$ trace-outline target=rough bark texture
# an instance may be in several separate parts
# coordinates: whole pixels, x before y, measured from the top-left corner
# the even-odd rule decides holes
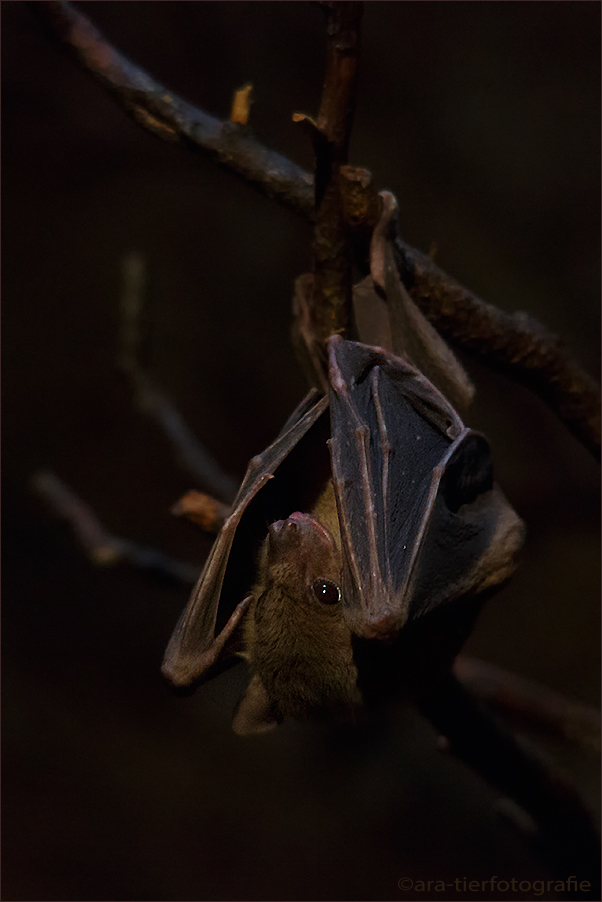
[[[404,283],[416,302],[442,335],[461,347],[483,358],[487,364],[529,387],[545,401],[570,430],[596,457],[600,460],[600,390],[598,385],[580,366],[559,338],[529,314],[521,311],[510,314],[482,301],[435,265],[429,257],[398,240],[398,264]]]

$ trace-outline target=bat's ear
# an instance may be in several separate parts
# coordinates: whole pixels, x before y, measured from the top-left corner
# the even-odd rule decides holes
[[[460,443],[447,462],[440,484],[440,490],[447,506],[451,511],[457,512],[461,505],[474,501],[481,494],[492,489],[493,485],[493,471],[489,446],[485,437],[478,433],[470,431]]]
[[[232,726],[235,733],[242,735],[264,732],[274,729],[279,723],[280,719],[275,712],[259,675],[255,674],[252,679],[245,694],[239,702],[235,711]]]

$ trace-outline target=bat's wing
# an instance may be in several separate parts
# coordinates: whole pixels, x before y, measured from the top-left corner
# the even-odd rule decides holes
[[[493,482],[489,446],[483,437],[467,429],[444,396],[419,372],[402,359],[380,349],[334,337],[329,340],[329,362],[332,471],[340,525],[343,561],[342,592],[345,617],[353,633],[370,638],[392,638],[407,620],[416,617],[439,604],[501,581],[513,570],[514,554],[522,542],[522,523]]]
[[[233,663],[238,649],[238,627],[251,599],[245,595],[253,583],[255,559],[261,540],[266,533],[269,522],[289,513],[287,498],[293,477],[289,475],[290,467],[282,466],[301,443],[299,454],[309,453],[302,440],[321,417],[324,421],[322,445],[326,442],[327,418],[323,417],[329,400],[313,389],[291,416],[276,439],[263,453],[252,459],[233,505],[233,511],[219,533],[188,603],[172,635],[165,654],[162,669],[163,676],[175,688],[193,687]],[[228,618],[216,634],[219,607],[221,616]],[[269,481],[278,483],[277,490],[270,491]],[[254,504],[261,489],[261,504]],[[284,505],[285,514],[281,513],[278,505]]]
[[[363,342],[385,348],[406,359],[433,383],[454,404],[465,410],[470,404],[474,395],[474,387],[459,361],[440,335],[413,301],[401,281],[395,261],[392,240],[396,232],[398,204],[394,194],[384,190],[380,195],[382,202],[382,214],[373,232],[370,248],[371,277],[374,285],[384,293],[390,321],[391,344],[387,344],[367,338],[362,332],[358,321],[358,332]]]

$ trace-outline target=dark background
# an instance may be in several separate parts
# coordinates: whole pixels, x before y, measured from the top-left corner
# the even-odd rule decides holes
[[[185,701],[170,696],[158,677],[162,653],[188,594],[132,570],[95,570],[27,486],[33,470],[50,467],[90,503],[111,530],[201,565],[210,541],[168,514],[168,507],[192,484],[156,428],[137,414],[115,365],[121,261],[131,249],[143,253],[149,268],[148,312],[152,370],[206,446],[239,479],[249,459],[270,441],[305,390],[288,339],[293,278],[309,268],[309,225],[201,157],[142,131],[44,33],[28,3],[4,2],[2,6],[3,220],[3,564],[3,898],[8,899],[413,899],[396,888],[399,879],[545,878],[523,839],[495,808],[496,795],[463,766],[437,751],[432,728],[412,712],[393,708],[378,734],[290,724],[265,737],[242,739],[230,732],[230,714],[247,678],[242,665]],[[402,236],[425,251],[436,241],[438,263],[481,296],[507,310],[525,309],[559,333],[593,375],[599,370],[600,7],[598,3],[409,3],[367,3],[364,19],[361,86],[350,157],[400,198]],[[467,650],[596,706],[599,692],[599,476],[592,459],[532,394],[465,358],[479,392],[469,423],[490,436],[499,483],[529,527],[520,571],[483,612]],[[247,80],[254,82],[253,130],[265,143],[311,169],[309,142],[291,121],[293,111],[317,112],[323,73],[324,39],[321,11],[306,3],[106,3],[80,4],[116,45],[180,95],[220,117],[228,117],[232,93]],[[589,803],[597,806],[597,761],[591,756],[540,736],[537,743],[571,772]]]

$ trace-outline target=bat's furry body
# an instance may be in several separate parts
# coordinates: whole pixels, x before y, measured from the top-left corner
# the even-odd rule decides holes
[[[234,728],[246,733],[251,726],[267,728],[286,717],[303,718],[310,711],[337,713],[349,712],[362,701],[357,685],[357,670],[353,659],[352,634],[344,619],[339,588],[341,565],[340,548],[330,532],[310,515],[294,512],[291,517],[271,525],[262,549],[258,570],[262,579],[250,592],[253,598],[244,626],[244,656],[255,670],[252,682],[235,715]],[[329,519],[325,504],[318,505],[325,520]],[[334,503],[330,482],[330,494]]]

